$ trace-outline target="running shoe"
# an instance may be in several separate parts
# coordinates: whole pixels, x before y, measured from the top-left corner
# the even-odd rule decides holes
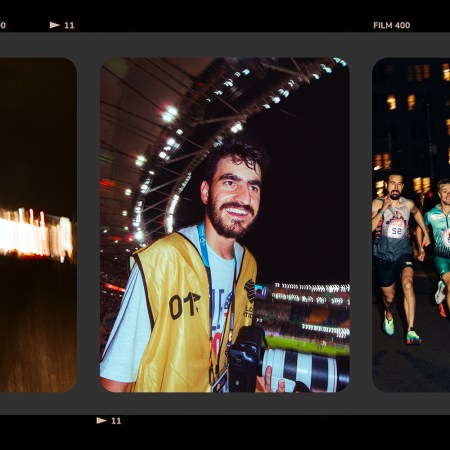
[[[411,345],[417,345],[421,344],[422,340],[421,339],[417,334],[413,328],[411,328],[410,331],[407,332],[406,340],[406,344]]]
[[[395,331],[393,318],[389,320],[385,315],[385,318],[383,324],[383,329],[384,331],[388,336],[392,336],[394,334],[394,330]]]
[[[438,305],[442,303],[445,298],[446,297],[444,293],[445,285],[443,281],[441,279],[438,284],[438,288],[435,294],[435,300]]]
[[[442,303],[438,305],[438,308],[440,316],[444,318],[447,318],[446,312],[443,304]]]

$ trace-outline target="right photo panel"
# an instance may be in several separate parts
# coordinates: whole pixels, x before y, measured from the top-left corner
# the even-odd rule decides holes
[[[450,355],[447,344],[450,332],[450,197],[450,58],[399,58],[380,60],[373,69],[372,226],[373,283],[372,287],[373,381],[377,388],[390,392],[431,392],[450,391]]]

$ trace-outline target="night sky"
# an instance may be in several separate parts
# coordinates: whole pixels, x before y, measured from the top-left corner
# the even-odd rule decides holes
[[[258,281],[264,283],[280,282],[310,284],[349,283],[349,73],[347,68],[338,67],[330,74],[323,74],[320,80],[313,80],[310,85],[302,84],[298,90],[275,107],[252,116],[247,122],[239,136],[244,140],[248,138],[265,148],[270,157],[270,166],[263,183],[261,209],[257,221],[243,242],[256,257],[258,264]],[[198,218],[203,210],[199,197],[199,187],[203,165],[194,172],[192,179],[185,189],[177,217],[177,225],[183,216],[192,224],[194,211]]]
[[[1,152],[0,207],[13,210],[20,207],[31,208],[38,212],[42,210],[48,214],[67,217],[74,221],[76,209],[76,70],[72,63],[63,59],[4,59],[0,60],[0,146]]]

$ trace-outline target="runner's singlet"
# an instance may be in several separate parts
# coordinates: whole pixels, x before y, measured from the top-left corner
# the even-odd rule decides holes
[[[392,205],[385,211],[377,226],[375,233],[375,238],[373,250],[374,256],[384,260],[393,261],[397,260],[400,256],[413,253],[409,239],[409,228],[408,224],[410,215],[410,210],[408,205],[408,201],[405,197],[400,197],[398,207]]]

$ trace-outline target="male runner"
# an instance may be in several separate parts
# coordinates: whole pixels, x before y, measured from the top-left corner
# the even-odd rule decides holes
[[[421,339],[414,329],[416,301],[413,285],[413,261],[409,230],[409,220],[411,213],[424,233],[424,238],[421,244],[426,247],[430,242],[422,214],[413,201],[401,196],[404,187],[403,174],[399,171],[390,171],[387,176],[385,182],[386,197],[374,199],[372,203],[372,230],[375,234],[373,249],[378,280],[382,290],[385,310],[384,314],[383,329],[388,336],[392,336],[395,332],[392,307],[395,296],[395,283],[397,278],[401,279],[404,296],[404,307],[407,323],[406,344],[421,344]]]
[[[450,294],[449,290],[450,278],[450,179],[442,179],[437,184],[437,190],[441,202],[425,214],[424,218],[424,222],[427,227],[431,226],[435,243],[434,252],[434,261],[435,267],[440,278],[438,285],[438,289],[435,295],[435,299],[438,305],[442,308],[442,302],[446,297],[447,306],[450,311]],[[416,238],[421,252],[418,259],[423,261],[426,253],[422,247],[423,231],[418,229]]]

